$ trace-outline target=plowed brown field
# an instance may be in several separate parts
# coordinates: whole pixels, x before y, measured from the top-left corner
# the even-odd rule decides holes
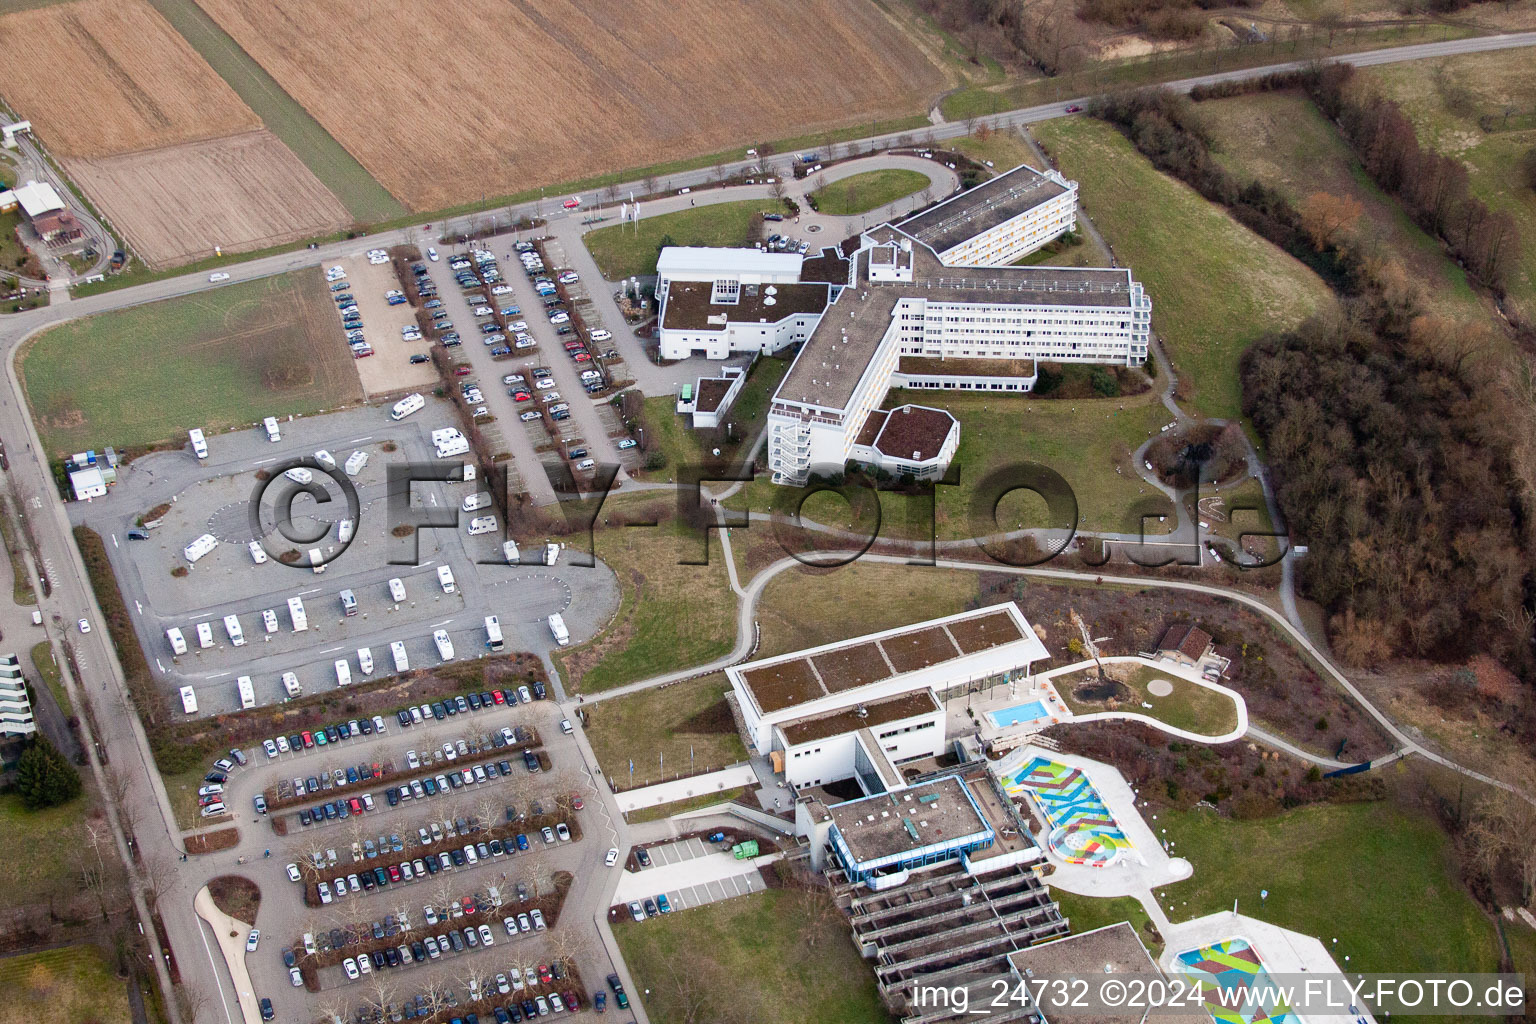
[[[101,159],[67,159],[67,171],[87,191],[111,224],[125,235],[145,261],[158,268],[212,255],[215,245],[227,251],[249,251],[336,230],[350,221],[344,206],[285,145],[268,131],[263,130]]]
[[[0,92],[21,117],[30,119],[42,140],[60,157],[103,157],[261,128],[260,120],[187,42],[144,0],[80,0],[0,17]]]
[[[725,148],[736,143],[785,137],[828,127],[917,112],[945,82],[942,74],[870,0],[411,0],[386,4],[375,0],[199,0],[200,5],[391,192],[418,210]]]

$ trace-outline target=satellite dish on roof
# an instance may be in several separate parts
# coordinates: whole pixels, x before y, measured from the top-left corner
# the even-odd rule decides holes
[[[772,285],[768,285],[764,290],[765,294],[772,295],[776,294],[777,290],[776,286]]]
[[[776,304],[776,298],[769,294],[762,299],[762,304],[766,306],[771,306]]]

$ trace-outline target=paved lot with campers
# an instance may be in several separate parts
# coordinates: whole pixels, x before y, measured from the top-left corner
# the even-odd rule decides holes
[[[149,662],[171,691],[186,684],[195,688],[200,714],[216,713],[240,706],[236,679],[250,676],[258,705],[283,699],[282,674],[292,672],[305,693],[397,671],[390,645],[401,643],[409,666],[426,667],[443,660],[433,633],[446,630],[456,660],[483,656],[487,649],[486,616],[496,616],[509,649],[542,652],[554,646],[546,616],[560,612],[576,643],[595,632],[618,604],[617,586],[606,566],[579,567],[563,552],[554,566],[545,565],[544,538],[516,538],[524,564],[507,564],[501,531],[469,537],[465,498],[482,492],[479,480],[415,484],[411,493],[416,512],[456,513],[458,525],[393,537],[386,499],[388,466],[414,461],[436,470],[459,461],[433,459],[429,432],[454,421],[445,403],[429,398],[424,410],[395,422],[385,406],[280,423],[280,441],[270,442],[261,426],[208,438],[209,458],[200,460],[187,450],[151,454],[129,464],[108,498],[70,506],[75,521],[94,528],[104,538]],[[332,476],[313,468],[313,483],[325,484],[335,499],[322,505],[303,495],[293,502],[294,529],[318,538],[310,546],[268,535],[259,553],[251,548],[250,503],[263,474],[325,450],[356,489],[360,511],[344,543],[348,505]],[[185,548],[204,534],[219,540],[210,552],[189,563]],[[128,535],[152,511],[160,524],[136,541]],[[277,474],[261,507],[289,483]],[[321,574],[307,566],[313,549],[326,561]],[[178,630],[187,650],[177,655],[169,630]],[[439,578],[445,566],[453,582]],[[350,458],[356,475],[344,472]],[[234,615],[235,634],[225,623]]]

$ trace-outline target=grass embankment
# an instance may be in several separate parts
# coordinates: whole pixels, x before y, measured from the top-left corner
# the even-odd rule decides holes
[[[31,657],[34,665],[64,714],[69,717],[75,713],[63,684],[61,673],[53,655],[51,644],[45,640],[34,645],[31,651]]]
[[[1476,28],[1440,24],[1384,25],[1378,22],[1358,28],[1315,29],[1306,35],[1284,40],[1276,32],[1269,45],[1235,45],[1222,48],[1163,52],[1105,62],[1090,62],[1077,71],[1050,78],[1008,82],[994,88],[979,83],[948,94],[939,105],[947,121],[986,117],[1009,110],[1219,72],[1292,61],[1323,60],[1345,53],[1461,38],[1480,34]]]
[[[1106,667],[1106,672],[1128,688],[1130,695],[1111,710],[1106,701],[1086,701],[1073,698],[1073,690],[1077,685],[1095,682],[1098,674],[1091,669],[1052,679],[1066,705],[1076,714],[1088,714],[1114,710],[1145,715],[1174,727],[1207,736],[1221,736],[1237,727],[1236,703],[1226,695],[1148,666],[1115,664]],[[1154,680],[1164,680],[1173,686],[1172,693],[1162,697],[1151,695],[1147,685]]]
[[[959,138],[943,144],[982,164],[991,161],[993,172],[1002,173],[1023,163],[1040,170],[1040,162],[1031,149],[1016,130],[990,131],[984,139],[976,135]]]
[[[704,558],[704,539],[673,517],[654,527],[618,527],[594,533],[595,556],[614,569],[621,591],[620,608],[608,627],[586,644],[565,651],[556,658],[569,691],[589,693],[712,660],[731,651],[735,635],[735,600],[718,543],[712,542],[708,565],[683,564],[684,560]],[[664,515],[672,498],[667,496],[660,507]]]
[[[1508,212],[1520,227],[1520,255],[1507,280],[1510,300],[1527,323],[1536,320],[1536,220],[1536,192],[1523,185],[1519,167],[1525,153],[1536,144],[1536,112],[1529,104],[1532,86],[1529,54],[1521,49],[1502,52],[1461,56],[1365,70],[1361,74],[1400,104],[1414,124],[1419,141],[1423,146],[1460,159],[1467,169],[1470,192],[1496,212]]]
[[[1326,284],[1298,261],[1237,223],[1224,211],[1179,182],[1158,172],[1118,131],[1103,123],[1083,117],[1044,122],[1034,132],[1068,177],[1079,181],[1084,208],[1153,301],[1153,329],[1162,337],[1182,381],[1191,387],[1193,404],[1205,415],[1237,419],[1242,413],[1238,361],[1246,347],[1264,333],[1286,329],[1333,300]]]
[[[730,802],[740,797],[744,797],[748,792],[746,786],[706,793],[694,797],[629,812],[624,815],[627,822],[635,824],[668,818],[674,815],[696,810],[722,803]]]
[[[1243,180],[1256,179],[1280,191],[1300,209],[1312,194],[1325,193],[1358,201],[1363,211],[1353,229],[1367,252],[1400,260],[1417,286],[1423,289],[1423,304],[1437,316],[1487,324],[1489,314],[1467,280],[1465,272],[1446,256],[1442,245],[1418,228],[1399,205],[1372,182],[1338,131],[1305,96],[1298,92],[1260,94],[1203,102],[1197,109],[1212,132],[1216,159]]]
[[[0,984],[7,996],[0,1004],[0,1024],[33,1024],[38,1021],[48,1021],[52,1024],[130,1024],[133,1018],[124,981],[118,978],[104,954],[94,946],[77,945],[0,959]]]
[[[1059,888],[1051,888],[1051,896],[1059,905],[1064,916],[1068,918],[1072,934],[1079,934],[1124,921],[1130,923],[1155,960],[1160,956],[1164,945],[1162,941],[1153,939],[1149,930],[1150,918],[1140,902],[1132,897],[1098,898],[1071,893]]]
[[[9,501],[0,497],[0,538],[6,547],[6,556],[10,563],[13,574],[13,600],[18,605],[36,605],[37,599],[25,561],[21,554],[16,522],[11,518]]]
[[[1009,396],[893,389],[884,402],[886,409],[909,403],[944,409],[960,420],[960,444],[953,464],[960,469],[958,486],[940,486],[932,506],[927,495],[909,496],[890,491],[881,493],[881,537],[917,539],[932,531],[942,541],[1050,525],[1044,501],[1017,490],[995,505],[980,496],[979,487],[992,473],[1023,464],[1041,465],[1061,475],[1076,497],[1080,529],[1135,533],[1142,528],[1142,517],[1172,513],[1172,506],[1163,495],[1137,478],[1130,459],[1136,448],[1169,420],[1170,414],[1148,394],[1125,399],[1048,400]],[[796,490],[774,486],[766,474],[725,502],[728,508],[767,512],[799,495]],[[848,503],[835,495],[815,495],[804,504],[802,517],[841,529],[855,529]],[[1144,522],[1148,534],[1162,530],[1156,518]]]
[[[803,1024],[883,1024],[890,1021],[879,1000],[872,971],[852,947],[843,915],[823,904],[824,894],[774,889],[615,928],[614,934],[639,990],[645,993],[646,1010],[655,1021],[720,1020],[731,1018],[728,1007],[794,1007],[793,1018]]]
[[[637,225],[619,225],[598,229],[585,234],[584,240],[605,279],[615,281],[628,276],[655,274],[659,251],[664,239],[671,238],[670,244],[681,246],[740,246],[749,241],[755,214],[783,211],[782,204],[766,200],[716,203],[644,219]]]
[[[1320,938],[1340,962],[1348,955],[1350,969],[1368,972],[1495,971],[1500,958],[1494,927],[1456,881],[1448,839],[1427,819],[1378,802],[1301,808],[1273,818],[1238,822],[1202,810],[1160,812],[1158,825],[1194,868],[1192,878],[1157,891],[1159,899],[1175,923],[1230,908],[1236,898],[1241,912]],[[1259,890],[1268,889],[1268,897],[1261,904]],[[1533,965],[1516,963],[1517,971]]]
[[[584,705],[585,733],[604,772],[619,783],[629,786],[629,764],[633,761],[635,785],[689,769],[722,768],[742,761],[747,755],[723,695],[730,687],[723,673],[715,673],[705,677]]]
[[[672,395],[645,399],[645,421],[655,443],[667,461],[662,468],[640,474],[641,478],[674,480],[679,466],[735,466],[743,456],[742,445],[755,439],[763,427],[769,401],[788,371],[791,359],[762,356],[753,366],[726,418],[728,424],[732,424],[731,440],[720,441],[713,429],[699,431],[691,428],[691,418],[676,413],[676,399]],[[722,454],[717,457],[711,453],[718,447]]]
[[[832,182],[809,194],[819,213],[834,216],[848,216],[866,213],[921,191],[929,185],[928,177],[911,169],[889,168],[856,174]]]
[[[362,397],[359,381],[322,278],[315,271],[301,271],[80,319],[49,330],[27,345],[18,368],[45,447],[54,456],[112,444],[121,447],[156,444],[183,435],[192,426],[214,432],[257,422],[265,416],[299,415],[338,407]]]
[[[406,208],[377,181],[318,121],[268,74],[266,70],[229,36],[194,0],[151,0],[152,4],[261,119],[344,205],[358,223],[376,222],[406,215]]]

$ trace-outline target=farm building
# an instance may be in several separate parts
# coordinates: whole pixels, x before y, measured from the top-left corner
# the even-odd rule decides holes
[[[14,197],[27,221],[45,244],[54,245],[75,240],[83,236],[84,230],[75,216],[69,211],[53,186],[46,182],[29,182],[25,185],[14,189]]]

